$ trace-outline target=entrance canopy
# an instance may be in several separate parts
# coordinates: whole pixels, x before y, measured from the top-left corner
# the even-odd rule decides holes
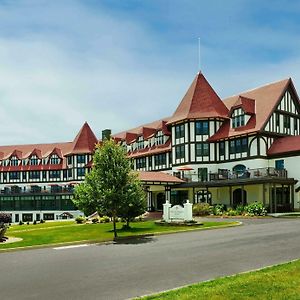
[[[161,172],[154,172],[138,171],[138,176],[141,181],[145,184],[150,185],[172,185],[184,183],[184,181],[183,180],[171,175],[167,173]]]

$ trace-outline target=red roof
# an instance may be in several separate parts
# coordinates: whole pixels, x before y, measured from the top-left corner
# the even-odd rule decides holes
[[[267,154],[271,156],[274,155],[285,153],[294,152],[299,152],[300,155],[300,136],[286,136],[288,137],[284,137],[276,139],[271,146],[268,151]]]
[[[255,100],[253,99],[248,98],[243,96],[239,96],[239,97],[236,103],[231,107],[229,115],[230,117],[234,109],[241,108],[242,108],[245,113],[250,115],[255,114]]]
[[[95,135],[91,129],[87,122],[85,122],[83,126],[75,138],[73,142],[73,146],[72,150],[70,154],[91,153],[93,152],[98,141]]]
[[[231,128],[230,124],[230,120],[226,120],[221,127],[218,132],[209,139],[209,141],[214,141],[219,139],[223,139],[239,135],[252,133],[264,130],[264,128],[275,107],[281,99],[288,86],[291,85],[292,89],[296,91],[290,78],[284,80],[269,84],[262,87],[258,88],[224,99],[224,102],[229,109],[237,103],[245,100],[240,100],[246,98],[251,99],[255,99],[255,108],[256,112],[250,118],[246,125],[236,128]],[[250,102],[248,100],[248,105]]]
[[[210,85],[202,73],[198,73],[175,112],[171,118],[168,123],[169,124],[189,119],[212,118],[217,117],[224,118],[228,119],[228,110],[222,101]]]
[[[141,181],[148,182],[156,182],[175,183],[183,183],[184,181],[176,177],[166,173],[162,172],[154,172],[138,171],[139,178]]]
[[[17,156],[19,159],[32,157],[31,156],[36,154],[39,159],[48,157],[54,154],[58,155],[62,160],[60,164],[30,165],[8,166],[1,166],[0,170],[5,171],[39,170],[58,170],[66,167],[66,155],[70,154],[81,153],[92,153],[94,150],[95,143],[97,143],[97,139],[87,123],[85,123],[76,137],[73,142],[54,143],[44,144],[10,145],[12,146],[0,146],[0,159],[7,159],[13,156]]]

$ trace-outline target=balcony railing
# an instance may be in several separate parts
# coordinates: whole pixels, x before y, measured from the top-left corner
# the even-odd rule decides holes
[[[50,194],[59,194],[57,193],[68,194],[73,193],[75,187],[71,186],[65,186],[67,187],[61,186],[47,186],[46,189],[43,188],[39,186],[32,186],[25,189],[18,186],[13,186],[11,187],[5,187],[4,189],[0,190],[1,194]]]
[[[239,171],[233,171],[226,169],[218,169],[218,172],[214,173],[211,172],[207,174],[207,176],[200,178],[198,174],[195,172],[188,171],[188,172],[173,174],[176,176],[187,182],[194,182],[217,181],[225,180],[244,179],[267,178],[288,178],[287,170],[283,169],[277,169],[273,167],[268,167],[266,168],[247,169]]]

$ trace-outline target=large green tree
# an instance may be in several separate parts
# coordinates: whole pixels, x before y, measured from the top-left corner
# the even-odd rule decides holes
[[[141,201],[145,201],[140,183],[132,171],[130,159],[127,156],[125,149],[111,140],[105,140],[100,144],[96,146],[96,150],[93,156],[93,166],[91,170],[85,177],[85,181],[75,188],[75,194],[74,203],[82,210],[89,213],[96,210],[100,213],[111,216],[113,220],[114,237],[117,237],[116,224],[116,220],[118,216],[124,217],[127,206],[137,202],[136,199],[140,197]],[[142,213],[142,209],[137,210],[138,214]],[[130,210],[130,214],[133,215],[133,210]]]

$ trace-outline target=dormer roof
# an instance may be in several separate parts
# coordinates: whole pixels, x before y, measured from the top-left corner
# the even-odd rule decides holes
[[[239,96],[237,100],[230,110],[229,115],[230,117],[232,114],[232,113],[235,109],[242,108],[245,113],[246,114],[251,115],[255,114],[255,99],[253,99],[240,95]]]
[[[192,83],[173,115],[169,120],[168,124],[170,124],[190,119],[213,118],[221,118],[228,119],[228,109],[208,82],[202,73],[198,73]]]

